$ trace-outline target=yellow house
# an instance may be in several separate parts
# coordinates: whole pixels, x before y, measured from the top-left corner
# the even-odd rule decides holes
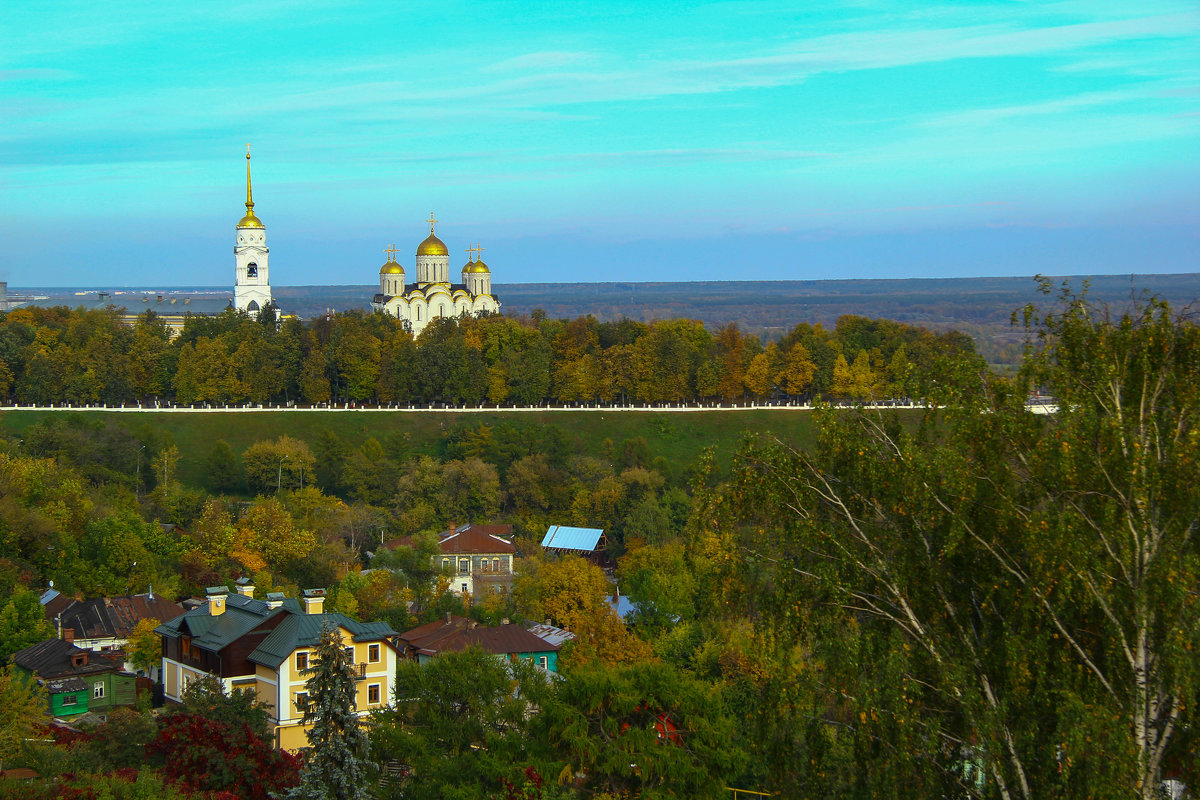
[[[357,684],[356,708],[360,717],[385,706],[392,697],[398,654],[392,638],[397,633],[385,622],[361,623],[343,614],[323,611],[324,589],[304,590],[302,600],[269,593],[264,600],[253,599],[254,587],[243,578],[234,595],[224,586],[208,588],[206,602],[155,629],[163,639],[162,673],[166,700],[179,702],[188,683],[207,673],[220,678],[228,691],[237,689],[253,691],[269,713],[276,733],[276,746],[291,752],[309,746],[302,719],[307,698],[305,671],[325,624],[337,629],[346,648],[352,652]]]

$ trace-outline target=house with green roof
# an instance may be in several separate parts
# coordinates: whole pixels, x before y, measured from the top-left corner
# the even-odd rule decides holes
[[[268,593],[263,601],[254,598],[254,586],[243,578],[232,595],[224,585],[207,589],[205,602],[156,628],[163,641],[162,668],[165,699],[178,703],[189,683],[207,674],[220,678],[227,690],[253,691],[271,715],[271,724],[277,731],[276,745],[291,752],[309,746],[302,720],[307,700],[305,672],[324,625],[338,630],[356,665],[357,711],[363,716],[386,705],[393,693],[398,654],[392,639],[397,633],[385,622],[359,622],[343,614],[323,611],[324,589],[307,589],[299,599]]]

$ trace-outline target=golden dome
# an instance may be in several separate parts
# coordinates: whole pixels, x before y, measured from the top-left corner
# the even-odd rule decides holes
[[[394,261],[389,261],[380,268],[380,274],[395,274],[404,275],[405,273],[404,268],[398,263]]]
[[[448,255],[448,250],[445,244],[432,233],[419,245],[416,254],[417,256],[428,255]]]
[[[474,262],[464,269],[464,272],[475,274],[490,274],[490,270],[486,264],[481,260]]]
[[[238,228],[265,228],[262,222],[255,215],[252,210],[248,210],[248,213],[241,219],[237,225]]]

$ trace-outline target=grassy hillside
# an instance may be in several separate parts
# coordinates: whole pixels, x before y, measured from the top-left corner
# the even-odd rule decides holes
[[[225,439],[237,454],[254,442],[285,434],[314,443],[323,430],[331,430],[349,445],[357,448],[371,435],[383,442],[397,433],[408,438],[413,452],[436,454],[442,439],[454,426],[509,425],[519,428],[557,426],[563,430],[574,452],[598,455],[606,438],[618,445],[628,439],[644,437],[653,456],[663,456],[678,471],[693,463],[705,446],[716,445],[723,463],[729,459],[742,435],[749,432],[773,435],[796,446],[808,447],[813,441],[812,413],[800,410],[759,410],[712,412],[592,412],[578,411],[447,413],[437,412],[403,413],[348,411],[314,412],[190,413],[156,413],[86,412],[90,418],[107,416],[131,431],[148,424],[171,435],[181,451],[180,476],[185,483],[199,483],[203,460],[217,440]],[[34,411],[9,411],[0,416],[0,427],[15,435],[49,415],[63,412]]]

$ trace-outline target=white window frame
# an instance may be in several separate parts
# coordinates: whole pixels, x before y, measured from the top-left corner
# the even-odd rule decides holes
[[[103,682],[98,682],[93,685],[93,699],[103,699],[105,696],[105,686]]]
[[[381,684],[376,683],[368,685],[367,698],[368,705],[377,705],[381,704],[382,693],[381,688]],[[373,690],[376,696],[374,700],[370,698]]]

